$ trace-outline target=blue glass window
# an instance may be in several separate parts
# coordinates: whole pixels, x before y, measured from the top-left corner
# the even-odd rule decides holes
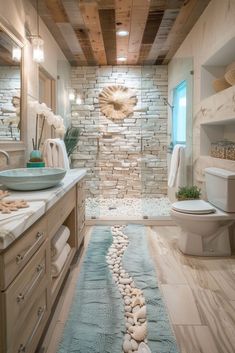
[[[172,139],[173,145],[178,144],[186,144],[186,107],[187,103],[186,98],[186,94],[187,88],[186,81],[184,81],[181,83],[174,89],[173,94],[173,111],[172,132]]]

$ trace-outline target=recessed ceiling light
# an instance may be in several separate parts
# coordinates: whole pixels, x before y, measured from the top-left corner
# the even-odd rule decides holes
[[[128,35],[130,33],[128,31],[124,30],[119,30],[115,33],[117,33],[117,35],[123,37]]]
[[[123,62],[127,60],[127,58],[125,57],[118,57],[117,60]]]

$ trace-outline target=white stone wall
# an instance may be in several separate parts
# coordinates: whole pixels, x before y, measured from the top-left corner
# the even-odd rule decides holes
[[[163,66],[139,67],[118,66],[108,67],[78,67],[72,69],[72,86],[77,92],[83,94],[83,104],[71,104],[71,124],[80,128],[81,134],[77,149],[72,156],[73,167],[84,167],[88,168],[87,185],[87,196],[94,197],[99,195],[106,198],[143,197],[161,197],[167,194],[167,169],[166,156],[167,134],[167,110],[163,100],[167,95],[167,67]],[[119,121],[113,121],[102,114],[99,108],[98,97],[102,89],[111,85],[123,85],[136,91],[138,102],[133,113],[123,120]]]
[[[219,122],[222,131],[224,127],[222,122],[230,119],[231,123],[227,128],[231,128],[235,121],[234,101],[235,91],[235,86],[232,87],[218,93],[211,94],[210,96],[204,97],[205,86],[207,78],[203,67],[208,60],[220,52],[220,56],[219,61],[222,66],[228,61],[232,62],[235,58],[235,47],[231,44],[230,55],[224,52],[223,48],[235,37],[235,1],[227,0],[212,0],[182,44],[173,58],[169,65],[169,88],[178,76],[185,71],[185,65],[191,58],[193,62],[193,97],[192,101],[193,115],[192,123],[193,135],[193,174],[194,178],[193,182],[202,188],[204,197],[206,197],[205,190],[205,175],[204,171],[206,167],[216,167],[225,169],[235,171],[235,162],[233,161],[210,157],[208,152],[204,153],[202,147],[205,142],[202,133],[202,124],[208,123],[211,124]],[[235,136],[234,129],[231,129],[228,139],[235,141]],[[182,63],[181,67],[175,63]]]

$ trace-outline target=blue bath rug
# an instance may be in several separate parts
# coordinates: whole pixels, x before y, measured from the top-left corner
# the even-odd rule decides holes
[[[98,226],[93,229],[90,242],[87,249],[78,280],[72,305],[70,311],[59,346],[57,353],[122,353],[123,336],[125,332],[124,308],[122,298],[114,282],[113,282],[111,273],[106,263],[106,255],[109,248],[112,243],[112,236],[110,226]],[[128,235],[130,243],[123,257],[123,267],[133,278],[137,287],[143,289],[147,307],[148,344],[152,353],[179,353],[172,333],[164,304],[161,297],[157,282],[154,266],[149,254],[146,236],[146,231],[144,226],[136,225],[128,225],[123,232]]]

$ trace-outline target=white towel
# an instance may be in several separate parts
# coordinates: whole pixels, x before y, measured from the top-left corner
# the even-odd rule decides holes
[[[180,177],[179,173],[185,172],[182,170],[183,166],[179,171],[180,161],[180,156],[181,158],[181,165],[185,164],[184,163],[183,161],[184,157],[184,146],[178,144],[174,147],[171,159],[169,176],[168,177],[168,186],[171,187],[175,186],[177,178],[181,178]]]
[[[69,169],[69,161],[64,141],[57,138],[58,139],[48,139],[44,142],[43,155],[45,162],[46,167],[49,167]]]
[[[183,146],[182,145],[179,151],[179,162],[177,175],[175,184],[178,191],[178,188],[186,185],[186,173],[185,156],[185,147]]]
[[[69,228],[63,225],[62,224],[59,229],[54,236],[51,241],[51,256],[55,258],[56,257],[60,254],[64,247],[70,235],[70,231]]]
[[[60,254],[55,261],[52,261],[51,266],[51,271],[52,277],[57,277],[60,273],[65,263],[69,253],[71,249],[70,245],[67,242]]]

